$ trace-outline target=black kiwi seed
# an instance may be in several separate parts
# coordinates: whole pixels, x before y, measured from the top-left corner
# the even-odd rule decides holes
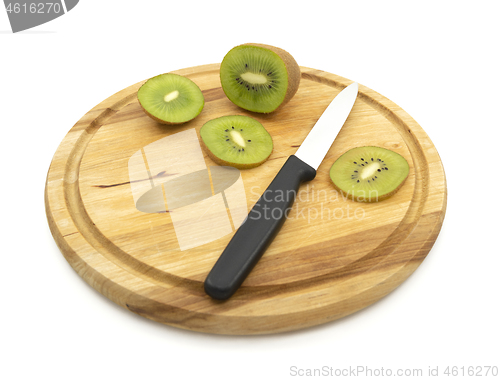
[[[357,162],[354,162],[354,164],[357,164]]]
[[[248,142],[251,142],[251,140],[248,140]]]
[[[378,172],[381,172],[381,169],[377,169]]]

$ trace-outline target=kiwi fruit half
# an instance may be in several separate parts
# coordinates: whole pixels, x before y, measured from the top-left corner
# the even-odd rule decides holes
[[[232,166],[241,169],[249,169],[260,165],[268,159],[273,149],[273,143],[270,135],[259,121],[247,116],[236,115],[232,116],[224,116],[211,120],[204,124],[200,130],[200,135],[205,149],[212,160],[218,164],[223,165]]]
[[[384,148],[372,146],[364,146],[351,149],[339,157],[332,166],[330,170],[330,177],[335,187],[350,198],[357,201],[366,202],[374,202],[383,200],[395,194],[404,183],[409,173],[409,165],[405,158],[399,154],[390,150]]]
[[[226,54],[220,66],[220,77],[222,88],[226,95],[233,103],[242,108],[250,111],[262,113],[270,113],[287,103],[297,91],[300,81],[300,69],[294,58],[286,51],[276,47],[260,44],[244,44],[235,47]]]
[[[155,76],[146,81],[140,88],[137,95],[140,104],[146,114],[158,122],[165,124],[179,124],[184,123],[193,119],[200,114],[204,106],[204,98],[200,89],[193,81],[186,77],[170,73]]]

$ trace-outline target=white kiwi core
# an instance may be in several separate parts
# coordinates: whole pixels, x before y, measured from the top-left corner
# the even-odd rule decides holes
[[[371,163],[369,165],[364,167],[360,174],[360,178],[362,179],[371,178],[377,171],[377,170],[381,168],[381,165],[378,163],[380,162],[375,162]]]
[[[233,131],[230,131],[231,136],[234,142],[236,142],[239,146],[244,147],[246,146],[245,141],[239,131],[231,130]]]
[[[177,90],[175,90],[165,95],[164,100],[164,101],[168,103],[169,102],[175,99],[179,96],[179,91]]]
[[[246,72],[242,74],[241,73],[241,78],[247,82],[251,83],[252,84],[263,84],[267,83],[267,77],[261,74],[257,74],[250,72]]]

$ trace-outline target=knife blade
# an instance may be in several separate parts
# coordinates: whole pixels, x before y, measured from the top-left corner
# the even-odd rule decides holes
[[[304,182],[314,179],[317,170],[348,117],[357,97],[358,89],[358,83],[352,83],[340,92],[332,101],[323,113],[294,155],[289,157],[269,186],[256,203],[249,213],[246,219],[238,229],[205,279],[204,286],[205,292],[214,299],[225,300],[229,298],[236,292],[278,233],[286,219],[295,199],[300,186]]]

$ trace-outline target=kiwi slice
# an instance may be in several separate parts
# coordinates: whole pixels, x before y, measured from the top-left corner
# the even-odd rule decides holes
[[[232,166],[241,169],[249,169],[260,165],[268,159],[273,149],[273,143],[270,135],[259,121],[247,116],[234,115],[236,116],[224,116],[211,120],[204,124],[200,130],[200,135],[205,149],[212,160],[218,164]]]
[[[270,113],[287,103],[294,95],[299,87],[300,79],[300,68],[292,56],[286,51],[276,47],[260,44],[245,44],[234,47],[226,54],[220,66],[220,76],[222,88],[226,95],[233,103],[242,108],[250,111],[262,113]]]
[[[350,198],[357,201],[368,202],[374,202],[383,200],[395,194],[404,183],[409,173],[409,165],[405,158],[399,154],[390,150],[384,148],[372,146],[364,146],[351,149],[339,157],[332,166],[330,170],[330,177],[335,187]]]
[[[169,73],[156,76],[146,81],[140,88],[137,95],[140,104],[146,114],[158,122],[165,124],[179,124],[184,123],[193,119],[200,114],[204,106],[204,97],[199,87],[192,81],[188,78],[176,74]]]

